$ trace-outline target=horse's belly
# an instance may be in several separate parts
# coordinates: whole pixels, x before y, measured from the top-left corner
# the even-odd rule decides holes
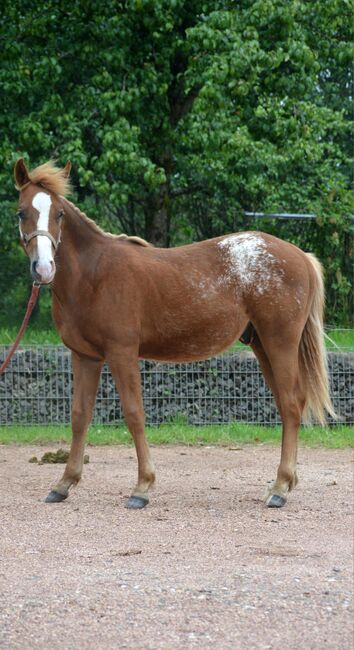
[[[187,362],[205,359],[216,355],[228,348],[241,334],[247,321],[247,318],[237,319],[237,322],[229,323],[219,327],[216,324],[197,331],[190,331],[182,332],[173,336],[157,338],[153,338],[140,346],[139,355],[141,358],[177,362]]]

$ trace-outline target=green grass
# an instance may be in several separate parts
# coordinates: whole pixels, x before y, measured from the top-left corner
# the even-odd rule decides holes
[[[326,330],[325,342],[327,350],[335,351],[339,348],[344,351],[349,348],[354,348],[354,329],[336,329]],[[228,351],[239,351],[240,349],[244,349],[248,348],[239,341],[237,341],[230,347]]]
[[[281,427],[270,427],[237,423],[224,425],[192,426],[178,422],[166,424],[157,427],[147,427],[147,435],[150,443],[155,445],[170,444],[197,445],[201,444],[229,446],[241,444],[258,444],[262,443],[279,444],[281,437]],[[69,426],[23,426],[13,425],[0,427],[0,444],[38,444],[42,445],[52,443],[59,444],[68,443],[71,438],[71,431]],[[339,425],[330,428],[314,427],[303,427],[300,434],[300,444],[311,447],[342,448],[354,446],[353,429],[347,426]],[[112,426],[91,426],[88,437],[88,442],[93,445],[99,445],[132,444],[131,436],[124,426],[113,427]]]
[[[336,329],[332,330],[326,331],[326,335],[341,349],[350,348],[354,348],[354,329],[340,329],[334,330]],[[332,349],[335,347],[326,337],[326,344],[327,348]]]
[[[21,345],[32,345],[55,344],[61,343],[61,340],[57,332],[54,327],[51,329],[38,329],[29,325],[21,340]],[[19,327],[0,327],[0,345],[11,345],[15,340]]]
[[[22,339],[21,344],[26,345],[61,344],[60,337],[54,327],[44,329],[29,325]],[[328,337],[341,349],[350,348],[354,348],[354,329],[343,330],[339,329],[334,329],[326,332]],[[10,345],[15,339],[17,334],[18,328],[13,326],[7,327],[0,325],[0,345]],[[231,347],[228,351],[235,351],[248,349],[241,342],[237,341]],[[335,349],[335,345],[326,337],[326,345],[328,349]]]

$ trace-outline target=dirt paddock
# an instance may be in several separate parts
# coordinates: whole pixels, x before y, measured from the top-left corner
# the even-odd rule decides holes
[[[353,574],[352,555],[353,514],[352,509],[352,456],[350,451],[300,449],[298,470],[300,482],[283,510],[266,509],[260,500],[267,481],[273,478],[280,450],[267,446],[235,448],[187,447],[157,447],[153,449],[158,481],[149,505],[144,511],[127,511],[123,505],[136,477],[135,451],[126,447],[89,447],[90,463],[84,467],[83,481],[63,504],[44,504],[43,499],[64,466],[28,464],[29,457],[43,454],[44,448],[0,446],[0,649],[36,650],[123,649],[248,648],[267,649],[346,649],[353,646],[352,607]]]

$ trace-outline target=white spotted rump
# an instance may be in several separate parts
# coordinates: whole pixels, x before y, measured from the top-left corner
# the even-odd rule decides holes
[[[251,289],[262,295],[266,290],[275,286],[280,286],[282,276],[284,272],[280,267],[278,259],[268,250],[266,240],[258,233],[242,233],[229,236],[218,243],[218,247],[227,255],[226,264],[227,272],[223,279],[226,281],[230,281],[236,276],[242,286],[246,289]]]

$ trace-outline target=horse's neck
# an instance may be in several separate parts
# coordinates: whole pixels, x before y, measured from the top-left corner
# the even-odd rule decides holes
[[[79,292],[82,285],[82,281],[89,279],[90,275],[95,269],[95,262],[101,253],[104,236],[99,230],[95,231],[86,216],[77,208],[71,203],[63,198],[63,205],[65,212],[61,234],[61,239],[56,258],[56,265],[57,267],[53,287],[55,294],[63,298],[69,293],[74,296],[77,291]]]
[[[79,251],[83,248],[88,248],[95,244],[102,236],[99,229],[95,230],[90,221],[74,204],[63,198],[63,202],[65,213],[62,231],[62,241],[64,245]]]

